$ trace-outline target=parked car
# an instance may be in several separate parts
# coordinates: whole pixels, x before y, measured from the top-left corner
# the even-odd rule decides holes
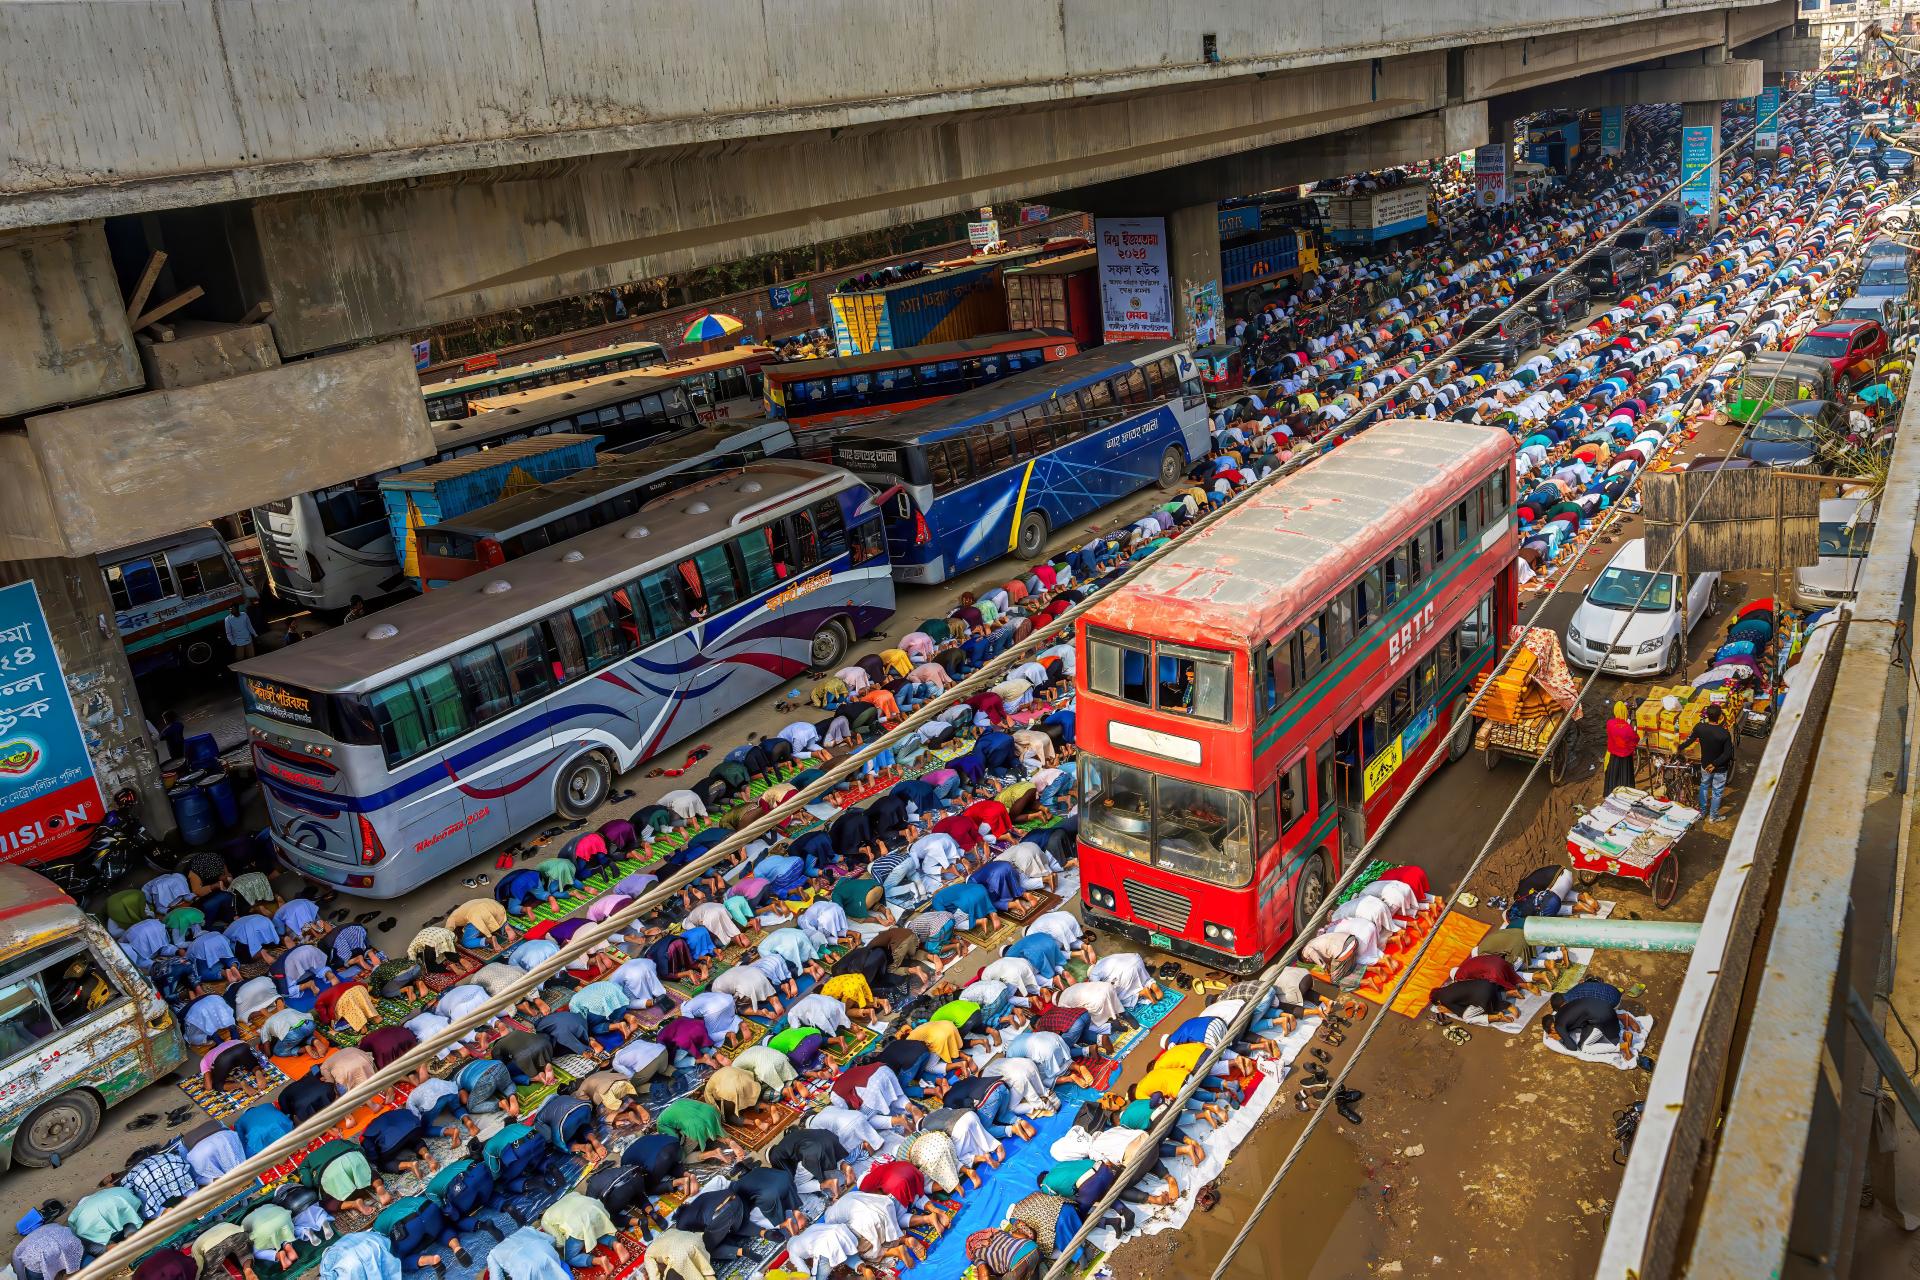
[[[1620,233],[1614,241],[1617,246],[1640,252],[1651,259],[1655,270],[1664,270],[1670,263],[1676,252],[1676,241],[1668,232],[1655,228],[1634,228]]]
[[[1862,274],[1856,288],[1856,296],[1889,296],[1903,299],[1910,293],[1910,278],[1905,264],[1887,260],[1878,262],[1870,262]]]
[[[1668,234],[1681,244],[1689,243],[1705,229],[1705,219],[1702,215],[1688,211],[1679,202],[1667,202],[1653,209],[1647,218],[1647,224]]]
[[[1582,277],[1595,297],[1618,298],[1642,288],[1651,273],[1649,259],[1632,249],[1611,247],[1598,250],[1582,264]]]
[[[1591,291],[1581,279],[1571,275],[1553,275],[1542,273],[1528,278],[1516,287],[1516,298],[1524,300],[1522,304],[1526,312],[1540,323],[1543,328],[1554,328],[1583,321],[1591,302]],[[1538,289],[1539,295],[1527,300]]]
[[[1844,429],[1845,412],[1836,401],[1804,400],[1778,404],[1761,414],[1738,449],[1738,454],[1768,467],[1805,471],[1819,469],[1829,442],[1835,440]]]
[[[1886,330],[1879,322],[1869,319],[1842,319],[1819,326],[1795,344],[1793,352],[1814,355],[1828,360],[1837,380],[1857,384],[1873,378],[1890,345]]]
[[[1870,549],[1874,519],[1874,504],[1871,499],[1857,496],[1822,499],[1818,515],[1818,561],[1813,565],[1796,568],[1792,601],[1798,609],[1825,608],[1854,598],[1856,580],[1862,561]]]
[[[1684,663],[1685,648],[1681,614],[1684,600],[1687,631],[1697,628],[1709,612],[1721,574],[1709,571],[1693,575],[1682,597],[1672,572],[1652,572],[1647,568],[1645,539],[1635,538],[1622,545],[1588,589],[1568,627],[1566,653],[1568,661],[1585,668],[1633,677],[1672,672]]]
[[[1459,358],[1464,367],[1496,362],[1510,367],[1517,364],[1522,354],[1540,343],[1542,334],[1541,323],[1525,311],[1488,306],[1475,309],[1465,320],[1462,332],[1469,334],[1498,321],[1498,328],[1461,346]]]

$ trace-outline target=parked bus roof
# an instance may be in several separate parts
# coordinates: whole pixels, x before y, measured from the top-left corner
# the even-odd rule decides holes
[[[990,333],[963,339],[914,347],[877,351],[848,356],[801,360],[767,365],[762,374],[788,379],[828,377],[874,369],[933,362],[969,354],[1020,341],[1043,344],[1049,341],[1072,340],[1071,332],[1063,329],[1040,328]]]
[[[0,954],[58,928],[69,927],[84,918],[75,901],[44,876],[18,864],[0,863]]]
[[[927,433],[991,419],[1028,400],[1109,373],[1125,372],[1137,358],[1169,351],[1183,344],[1173,340],[1112,343],[1028,370],[982,387],[959,393],[937,403],[914,408],[892,416],[859,435],[864,439],[898,442],[909,441]]]
[[[745,345],[645,366],[644,376],[681,380],[713,370],[731,368],[740,364],[766,360],[774,354],[771,347]],[[601,385],[609,380],[631,376],[643,370],[630,370],[594,375],[569,382],[555,383],[468,401],[470,406],[481,412],[522,405],[551,396]]]
[[[417,490],[427,489],[442,481],[569,446],[585,443],[600,443],[604,436],[575,433],[552,433],[536,437],[497,445],[483,451],[459,456],[384,478],[380,482],[383,487]]]
[[[688,546],[718,534],[760,512],[791,502],[830,493],[853,478],[839,468],[797,460],[755,463],[657,498],[632,516],[427,593],[290,646],[234,665],[234,672],[317,691],[356,692],[379,685],[393,672],[441,651],[456,651],[474,636],[523,619],[535,619],[553,610],[553,602],[604,583],[626,579],[657,563],[669,562]]]
[[[1515,452],[1513,437],[1502,430],[1445,420],[1405,419],[1380,422],[1306,467],[1246,497],[1210,526],[1173,543],[1149,569],[1087,611],[1085,623],[1125,632],[1232,647],[1250,647],[1298,626],[1301,614],[1323,603],[1361,568],[1372,565],[1413,534],[1423,513],[1448,499]]]
[[[680,379],[636,370],[580,390],[567,390],[516,406],[491,410],[477,415],[433,424],[434,445],[439,453],[528,428],[556,418],[625,401],[638,395],[680,388]]]
[[[549,481],[442,523],[435,528],[485,536],[530,525],[572,507],[586,498],[607,493],[628,482],[638,482],[664,470],[711,453],[722,453],[752,443],[755,439],[787,430],[786,423],[765,419],[748,419],[704,427],[666,439],[638,450],[612,455],[583,470]]]
[[[1097,261],[1097,249],[1090,247],[1084,250],[1071,252],[1052,258],[1008,268],[1008,274],[1042,275],[1068,274],[1094,267]]]
[[[444,395],[497,381],[513,380],[572,365],[614,358],[626,353],[650,349],[664,353],[664,347],[659,343],[646,340],[632,340],[579,352],[552,356],[521,364],[499,364],[448,378],[442,381],[421,384],[423,395],[430,397]]]

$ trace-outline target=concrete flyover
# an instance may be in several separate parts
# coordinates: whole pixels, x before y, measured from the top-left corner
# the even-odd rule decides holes
[[[699,265],[1006,199],[1091,187],[1364,128],[1657,57],[1748,42],[1793,22],[1792,0],[1567,0],[1494,12],[1473,0],[1359,0],[1336,6],[1227,0],[1171,8],[1148,0],[847,0],[827,23],[803,0],[609,5],[603,0],[428,0],[409,6],[292,0],[265,6],[220,0],[0,5],[0,41],[17,54],[0,90],[12,151],[0,159],[0,228],[159,211],[161,234],[239,261],[238,279],[275,308],[271,322],[283,356],[302,354]],[[142,49],[136,74],[98,49]],[[222,205],[220,235],[206,233],[210,205]],[[1335,150],[1326,173],[1355,167]]]

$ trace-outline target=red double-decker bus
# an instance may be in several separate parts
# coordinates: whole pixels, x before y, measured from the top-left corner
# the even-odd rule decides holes
[[[1232,972],[1256,972],[1311,918],[1350,852],[1364,845],[1437,750],[1464,755],[1472,734],[1464,709],[1475,675],[1490,668],[1516,616],[1516,531],[1511,509],[1513,441],[1501,431],[1447,421],[1397,420],[1377,424],[1306,468],[1251,496],[1213,525],[1179,542],[1154,566],[1089,609],[1078,624],[1077,690],[1082,898],[1091,918],[1119,933]]]

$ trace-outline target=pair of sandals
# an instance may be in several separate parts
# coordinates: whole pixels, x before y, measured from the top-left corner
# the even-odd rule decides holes
[[[474,876],[465,878],[462,883],[466,887],[471,889],[485,886],[491,884],[491,877],[484,873],[480,873]],[[511,855],[501,855],[509,860],[507,865],[511,865]]]

